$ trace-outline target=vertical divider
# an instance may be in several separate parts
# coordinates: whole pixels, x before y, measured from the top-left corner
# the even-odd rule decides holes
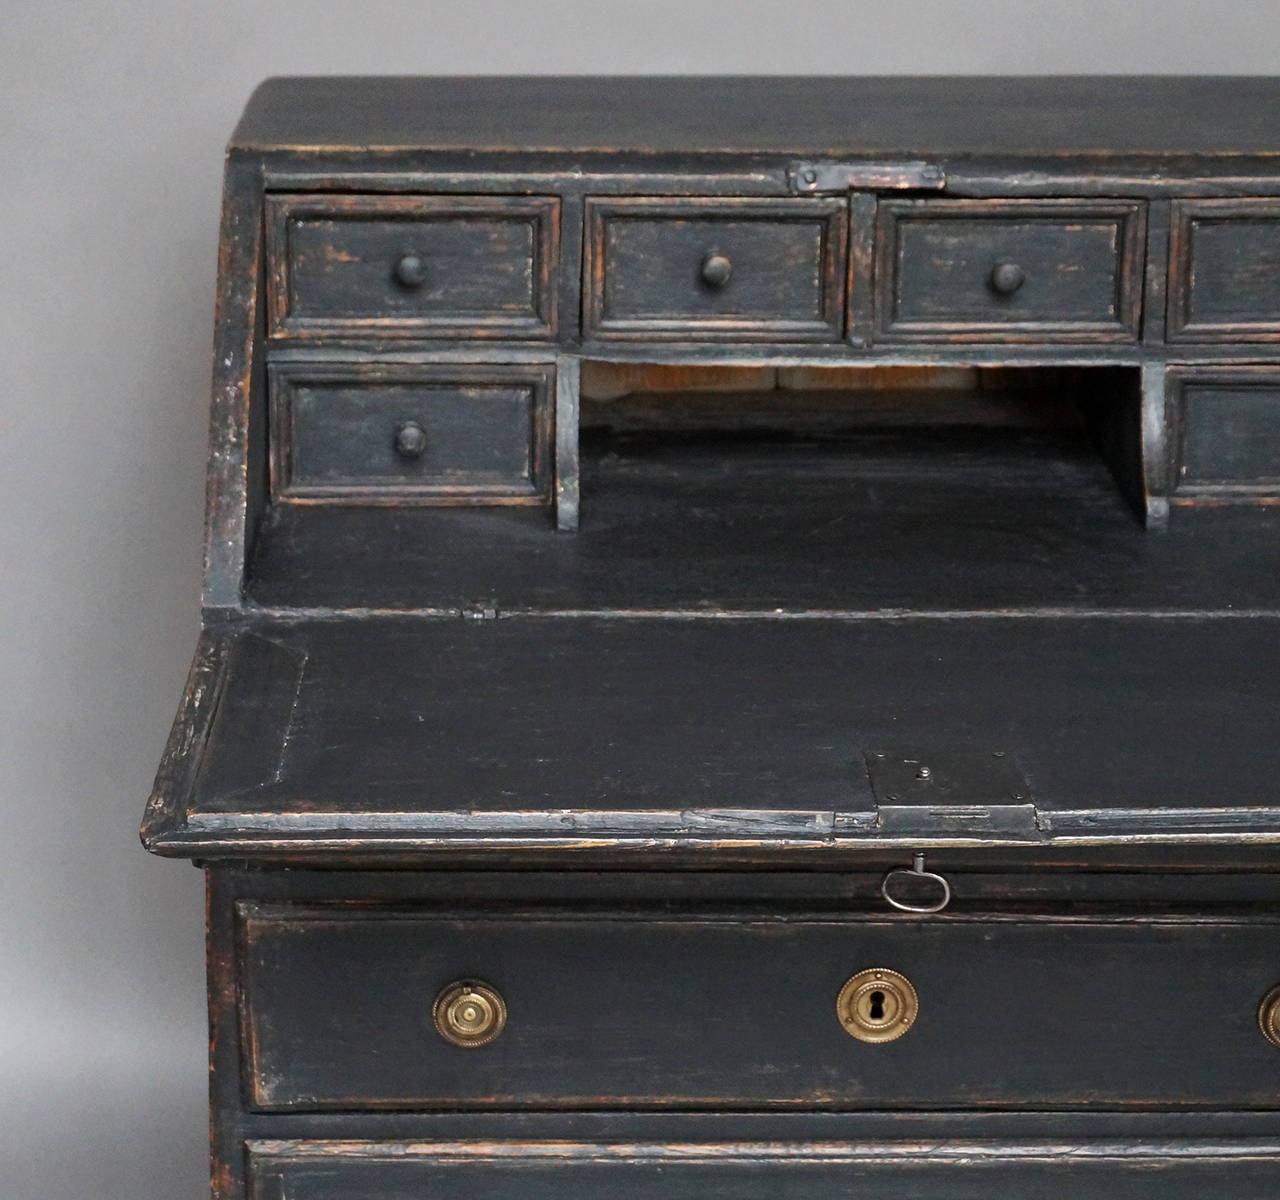
[[[847,324],[846,339],[852,345],[866,347],[871,344],[874,325],[874,253],[876,230],[877,196],[873,193],[851,193],[849,215],[849,254],[847,280]]]
[[[576,531],[579,524],[580,487],[579,478],[579,410],[581,361],[576,357],[561,355],[556,358],[555,386],[556,390],[555,421],[555,500],[557,529],[566,532]]]
[[[1148,528],[1159,529],[1167,525],[1169,516],[1170,468],[1167,392],[1167,365],[1164,361],[1148,360],[1141,367],[1141,446],[1143,491],[1145,502],[1145,522]]]
[[[1142,338],[1146,343],[1161,343],[1165,340],[1167,323],[1167,285],[1169,269],[1171,203],[1167,200],[1153,200],[1148,204]]]

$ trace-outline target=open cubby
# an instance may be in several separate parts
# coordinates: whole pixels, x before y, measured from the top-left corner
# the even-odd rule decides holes
[[[1273,538],[1258,538],[1263,511],[1207,512],[1158,534],[1143,529],[1138,370],[1126,368],[847,368],[697,367],[586,362],[583,367],[580,434],[581,524],[575,533],[558,533],[543,508],[272,505],[259,523],[246,587],[250,601],[259,606],[459,610],[777,612],[1200,609],[1270,607],[1280,560]]]

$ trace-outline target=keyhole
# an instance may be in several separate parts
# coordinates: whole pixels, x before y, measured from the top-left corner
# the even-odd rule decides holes
[[[877,990],[871,993],[869,999],[869,1019],[873,1021],[879,1021],[884,1019],[884,1001],[885,997],[882,991]]]

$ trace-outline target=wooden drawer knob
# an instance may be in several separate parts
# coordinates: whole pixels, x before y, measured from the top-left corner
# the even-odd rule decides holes
[[[447,985],[436,998],[432,1013],[434,1027],[443,1040],[452,1045],[464,1048],[473,1048],[485,1045],[496,1039],[506,1026],[507,1012],[505,1003],[496,989],[484,982],[463,980]]]
[[[405,459],[412,460],[422,457],[427,447],[427,435],[425,429],[416,421],[407,421],[400,424],[396,429],[393,443],[396,454]]]
[[[701,279],[708,287],[719,290],[727,286],[732,276],[733,266],[729,257],[716,251],[705,255],[701,265]]]
[[[409,289],[419,289],[425,284],[427,276],[426,265],[420,256],[413,254],[406,254],[398,260],[394,272],[396,280],[403,286]]]
[[[989,279],[990,287],[996,294],[1004,296],[1012,296],[1022,287],[1025,280],[1025,272],[1017,263],[1009,262],[999,262],[993,267]]]

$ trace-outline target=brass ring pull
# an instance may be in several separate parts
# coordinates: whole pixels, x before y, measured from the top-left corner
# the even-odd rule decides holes
[[[1280,985],[1273,988],[1265,995],[1260,1003],[1258,1013],[1258,1024],[1263,1035],[1272,1046],[1280,1047]]]
[[[899,867],[889,870],[883,878],[881,885],[881,895],[890,906],[900,911],[918,914],[931,914],[941,912],[949,905],[952,895],[948,881],[940,874],[925,870],[925,853],[916,851],[913,855],[913,862],[911,868]],[[891,890],[893,881],[897,876],[916,881],[924,879],[936,884],[940,890],[939,898],[931,904],[915,903],[895,897]]]
[[[451,1045],[463,1048],[475,1048],[486,1045],[498,1037],[504,1029],[507,1018],[506,1005],[498,991],[489,984],[474,980],[460,980],[445,987],[436,997],[432,1011],[433,1024],[440,1037]]]

